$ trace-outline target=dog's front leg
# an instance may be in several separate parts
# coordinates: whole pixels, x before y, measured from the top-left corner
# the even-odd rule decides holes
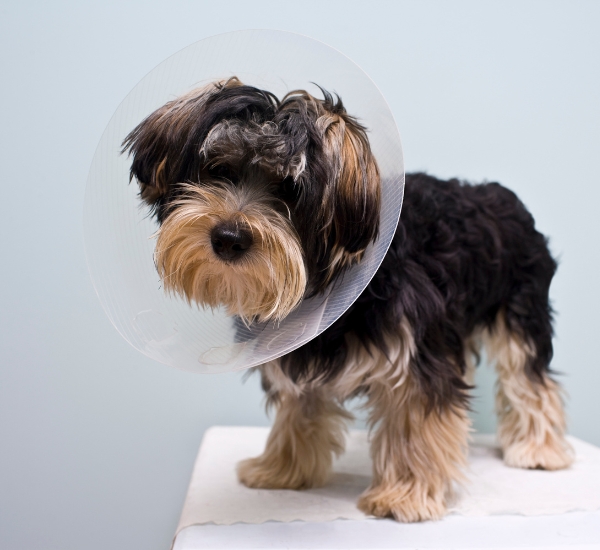
[[[358,504],[359,508],[367,514],[383,517],[393,517],[400,521],[411,522],[441,518],[445,514],[447,498],[451,494],[454,482],[462,478],[461,468],[466,464],[467,441],[470,423],[465,407],[458,404],[449,404],[445,407],[429,410],[427,406],[428,401],[414,376],[409,375],[399,388],[383,384],[375,384],[370,389],[369,401],[372,407],[371,419],[376,428],[371,444],[371,452],[373,459],[373,480],[371,486],[361,497]]]
[[[344,449],[345,421],[352,417],[339,404],[328,396],[325,387],[301,392],[278,391],[276,399],[277,415],[268,439],[265,450],[261,456],[241,461],[238,465],[238,476],[240,481],[248,487],[279,489],[301,489],[325,485],[331,469],[333,454],[340,454]]]

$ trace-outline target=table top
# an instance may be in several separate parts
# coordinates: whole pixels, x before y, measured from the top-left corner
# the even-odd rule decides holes
[[[332,478],[324,488],[301,491],[248,489],[237,481],[235,466],[238,461],[262,453],[269,428],[213,427],[206,433],[197,458],[173,547],[174,550],[196,550],[214,548],[462,548],[557,548],[600,549],[600,449],[571,437],[577,459],[570,469],[557,472],[515,469],[504,466],[493,436],[476,436],[469,450],[468,485],[462,489],[448,516],[441,521],[410,524],[367,517],[355,507],[358,496],[370,483],[370,468],[367,432],[351,431],[347,439],[347,451],[334,464]]]

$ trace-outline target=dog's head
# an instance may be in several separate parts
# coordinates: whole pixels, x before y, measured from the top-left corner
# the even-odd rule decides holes
[[[269,92],[243,84],[234,78],[197,89],[164,105],[141,122],[124,140],[124,150],[132,153],[131,177],[138,179],[141,197],[152,209],[160,225],[154,259],[165,288],[203,306],[225,306],[229,314],[248,320],[281,320],[295,308],[304,297],[321,293],[349,267],[360,260],[367,246],[377,238],[380,206],[380,177],[364,127],[347,114],[341,102],[323,90],[323,99],[317,99],[305,91],[289,92],[281,101]]]

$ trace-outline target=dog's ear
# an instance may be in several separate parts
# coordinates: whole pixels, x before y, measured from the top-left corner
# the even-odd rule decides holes
[[[224,87],[235,86],[239,81],[235,80],[222,83],[212,83],[204,87],[196,89],[164,105],[152,113],[133,129],[122,143],[123,151],[132,155],[132,161],[130,172],[130,180],[135,177],[140,187],[140,197],[155,210],[161,201],[169,192],[172,184],[178,182],[182,155],[187,143],[193,139],[192,133],[202,115],[207,99]]]
[[[141,198],[153,208],[160,221],[163,214],[163,207],[176,184],[199,181],[206,162],[202,150],[202,144],[215,124],[225,119],[244,119],[273,111],[278,101],[271,94],[243,84],[235,76],[226,81],[215,82],[192,91],[162,106],[147,117],[123,141],[123,151],[132,154],[131,176],[139,182]]]
[[[378,237],[381,193],[379,169],[371,149],[365,128],[346,112],[339,98],[334,102],[330,94],[324,91],[325,99],[321,102],[326,112],[317,119],[317,125],[323,133],[323,150],[329,169],[329,175],[323,201],[325,236],[329,255],[327,269],[327,282],[331,281],[347,267],[359,261],[368,245]]]

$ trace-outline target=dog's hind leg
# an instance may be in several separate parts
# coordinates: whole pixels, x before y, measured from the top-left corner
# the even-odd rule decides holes
[[[346,423],[353,416],[346,411],[328,393],[326,387],[316,388],[298,387],[282,374],[277,364],[274,362],[263,367],[263,379],[269,377],[270,391],[277,411],[275,420],[262,455],[242,461],[238,465],[238,479],[247,486],[255,488],[288,489],[301,489],[323,486],[328,479],[334,454],[338,455],[344,451]]]
[[[548,357],[552,355],[549,312],[545,323],[543,310],[535,321],[530,318],[520,325],[514,314],[508,322],[505,312],[499,314],[494,325],[487,331],[486,346],[489,358],[495,362],[498,375],[496,405],[499,423],[498,432],[506,464],[515,467],[553,470],[568,467],[573,460],[571,448],[565,438],[565,416],[560,386],[549,374]]]

